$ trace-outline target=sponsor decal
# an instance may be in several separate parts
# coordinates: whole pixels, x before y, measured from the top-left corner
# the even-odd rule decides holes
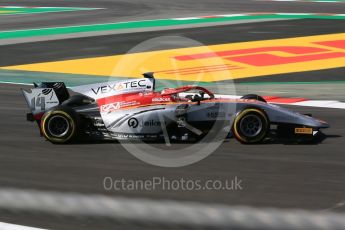
[[[295,134],[313,134],[313,129],[311,128],[295,128]]]
[[[128,121],[128,126],[132,128],[143,127],[157,127],[161,126],[161,122],[157,120],[153,120],[153,119],[146,121],[138,121],[138,119],[134,118],[130,118]]]
[[[326,59],[331,58],[344,57],[345,54],[341,52],[332,52],[333,50],[329,48],[333,47],[340,48],[336,46],[343,44],[345,40],[341,41],[330,41],[314,43],[310,43],[309,46],[270,46],[257,48],[253,48],[233,50],[226,50],[214,53],[214,52],[196,54],[190,55],[176,56],[175,59],[182,61],[202,59],[212,58],[217,57],[222,57],[223,59],[237,62],[254,66],[268,66],[301,62]],[[315,44],[319,44],[329,47],[320,48],[315,46]],[[280,54],[284,54],[285,52],[285,56]]]
[[[140,80],[137,80],[125,82],[121,82],[112,84],[108,84],[103,86],[100,86],[95,88],[91,88],[92,91],[95,95],[106,94],[110,92],[114,92],[117,91],[130,89],[145,88],[147,87],[146,80],[144,79]]]
[[[133,106],[140,104],[139,102],[135,101],[123,101],[121,102],[116,102],[108,104],[103,105],[100,107],[100,111],[104,113],[109,113],[122,108]]]
[[[161,122],[160,121],[151,120],[143,122],[143,126],[152,127],[157,126],[161,126]]]
[[[51,88],[45,88],[47,89],[43,89],[42,92],[44,95],[47,95],[51,93],[53,89]]]
[[[154,98],[153,97],[152,102],[169,102],[172,100],[170,98],[166,97],[162,97],[158,98]]]
[[[211,73],[218,73],[218,80],[227,79],[229,76],[222,77],[221,72],[231,72],[230,79],[247,77],[265,75],[323,69],[339,67],[344,66],[345,54],[345,39],[343,39],[344,34],[331,34],[329,35],[313,36],[307,37],[259,41],[242,43],[226,44],[212,46],[212,52],[192,52],[198,50],[193,48],[188,54],[173,56],[178,61],[177,64],[181,64],[181,68],[167,68],[156,72],[162,75],[166,75],[170,76],[181,75],[185,79],[193,78],[199,74],[204,74],[204,80],[209,78],[211,82],[215,80]],[[222,60],[222,64],[217,63],[213,65],[207,64],[216,59]]]
[[[213,119],[217,118],[224,117],[226,116],[226,113],[224,112],[208,112],[207,115],[208,118],[215,118]]]
[[[134,118],[130,118],[128,121],[128,126],[132,128],[137,128],[139,124],[139,123],[137,119],[133,117]]]
[[[111,133],[112,137],[120,139],[152,139],[163,138],[158,135],[154,134],[136,134],[120,133]]]
[[[111,112],[120,108],[120,102],[114,102],[116,103],[105,104],[107,105],[102,105],[100,109],[101,111],[102,112],[107,113]]]

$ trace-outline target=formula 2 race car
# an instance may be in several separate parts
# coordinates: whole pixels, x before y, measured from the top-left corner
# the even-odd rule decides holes
[[[155,80],[152,73],[145,73],[144,78],[111,82],[99,83],[74,87],[68,90],[63,82],[45,82],[38,84],[34,84],[34,88],[29,91],[23,90],[24,96],[31,112],[27,114],[27,120],[37,122],[42,136],[53,143],[65,143],[75,140],[125,140],[162,141],[166,140],[184,142],[200,140],[210,133],[226,133],[225,137],[234,136],[239,142],[248,144],[257,143],[270,138],[277,138],[297,140],[312,139],[323,128],[330,127],[327,123],[307,115],[303,115],[275,105],[267,103],[262,97],[255,95],[246,95],[240,99],[218,98],[211,91],[199,86],[186,86],[175,88],[168,88],[161,91],[155,91]]]

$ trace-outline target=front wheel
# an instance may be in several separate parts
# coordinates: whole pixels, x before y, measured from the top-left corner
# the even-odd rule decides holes
[[[41,121],[41,128],[43,136],[48,140],[53,143],[64,143],[74,140],[77,135],[78,121],[76,116],[73,110],[61,106],[56,108],[45,113]]]
[[[236,139],[242,143],[247,144],[252,144],[261,142],[266,136],[269,129],[269,122],[266,114],[262,110],[252,108],[248,108],[240,112],[236,117],[234,121],[233,128],[233,132]]]

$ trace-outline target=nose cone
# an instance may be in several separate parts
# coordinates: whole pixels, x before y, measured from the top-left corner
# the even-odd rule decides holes
[[[307,116],[312,124],[313,127],[322,128],[328,128],[331,126],[328,123],[322,120]]]
[[[328,128],[331,126],[326,122],[321,120],[317,120],[320,122],[320,128]]]

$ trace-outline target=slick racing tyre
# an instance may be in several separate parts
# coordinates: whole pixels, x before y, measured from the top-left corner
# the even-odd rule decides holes
[[[41,128],[43,136],[48,140],[53,143],[66,143],[71,141],[75,139],[77,135],[78,125],[78,120],[77,116],[73,110],[69,108],[62,106],[58,106],[49,111],[46,112],[42,118],[41,123]]]
[[[267,103],[267,101],[262,97],[258,95],[254,94],[249,94],[242,96],[241,99],[246,99],[255,100]]]
[[[259,109],[251,108],[247,108],[240,112],[239,112],[234,121],[233,128],[233,132],[236,139],[242,143],[247,144],[252,144],[261,142],[266,136],[269,129],[269,122],[267,117],[265,113]]]

